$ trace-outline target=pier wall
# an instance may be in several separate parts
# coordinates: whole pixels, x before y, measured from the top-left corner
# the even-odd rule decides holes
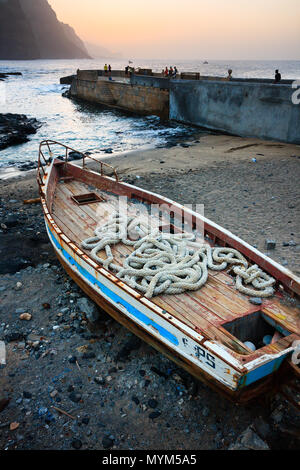
[[[70,92],[71,95],[94,103],[104,104],[104,105],[144,115],[156,115],[164,119],[169,119],[169,94],[167,90],[163,90],[158,88],[141,86],[134,86],[128,83],[117,82],[106,80],[99,80],[75,79],[72,84]]]
[[[161,74],[143,75],[134,74],[129,79],[123,71],[112,71],[112,80],[104,79],[102,70],[79,70],[72,83],[70,91],[71,95],[94,103],[98,103],[143,115],[156,115],[164,119],[174,120],[183,123],[240,136],[253,137],[300,144],[300,104],[293,104],[292,95],[295,91],[290,80],[285,80],[278,84],[274,84],[270,79],[234,79],[230,81],[221,78],[200,76],[198,80],[171,79],[162,77]]]
[[[292,104],[292,95],[295,90],[289,84],[274,84],[265,82],[200,80],[196,82],[190,81],[173,81],[170,90],[170,119],[185,123],[245,137],[255,137],[300,144],[300,105]]]

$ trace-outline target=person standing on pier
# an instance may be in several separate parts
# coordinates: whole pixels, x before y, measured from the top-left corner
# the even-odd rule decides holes
[[[227,80],[232,80],[232,69],[228,69],[228,73]]]
[[[279,83],[281,80],[281,75],[278,69],[276,69],[275,72],[275,78],[274,83]]]
[[[164,73],[165,77],[168,77],[169,73],[168,68],[166,65]]]
[[[108,67],[106,63],[104,66],[104,71],[105,75],[107,75]]]

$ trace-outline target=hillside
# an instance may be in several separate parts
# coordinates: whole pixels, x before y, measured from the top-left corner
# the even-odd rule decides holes
[[[0,0],[0,60],[20,60],[43,59],[63,59],[90,58],[84,44],[76,34],[73,28],[68,25],[58,21],[56,14],[46,0]]]

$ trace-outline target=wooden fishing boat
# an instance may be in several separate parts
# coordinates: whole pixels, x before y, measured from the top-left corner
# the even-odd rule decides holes
[[[237,402],[245,402],[265,392],[275,390],[275,385],[282,385],[299,373],[300,339],[300,321],[299,308],[300,280],[295,275],[228,231],[197,213],[166,198],[120,181],[115,170],[104,162],[96,161],[100,172],[87,168],[88,155],[79,153],[83,159],[72,164],[68,159],[69,154],[76,151],[62,144],[48,140],[40,143],[37,176],[47,232],[57,256],[65,270],[87,295],[119,322],[191,374]],[[88,250],[82,248],[83,239],[93,236],[95,228],[106,222],[116,206],[116,202],[120,196],[127,197],[129,211],[136,217],[137,201],[146,207],[155,204],[172,210],[172,217],[188,214],[192,230],[199,222],[203,227],[205,243],[210,246],[231,247],[239,251],[251,265],[256,264],[276,280],[274,296],[263,299],[260,305],[251,304],[248,296],[237,291],[229,270],[221,271],[208,270],[208,277],[205,285],[199,289],[172,295],[163,293],[149,298],[120,278],[110,269],[95,261]],[[121,264],[134,248],[121,242],[110,247],[115,258]],[[169,223],[169,228],[172,233],[180,232],[180,227]],[[264,335],[271,335],[272,341],[267,344],[261,343]],[[104,169],[109,166],[113,176],[104,176]],[[249,341],[256,345],[254,352],[249,346]],[[163,232],[165,228],[163,221],[158,228]]]

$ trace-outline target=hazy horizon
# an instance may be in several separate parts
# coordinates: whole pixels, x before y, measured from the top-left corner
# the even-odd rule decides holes
[[[84,5],[81,0],[48,0],[59,20],[71,25],[82,40],[102,47],[114,53],[119,53],[125,58],[192,60],[200,59],[207,60],[300,60],[300,0],[265,0],[262,4],[261,0],[213,0],[209,3],[205,0],[186,0],[180,3],[175,0],[152,0],[151,4],[142,0],[116,0],[112,3],[100,2],[96,0],[85,0]]]

